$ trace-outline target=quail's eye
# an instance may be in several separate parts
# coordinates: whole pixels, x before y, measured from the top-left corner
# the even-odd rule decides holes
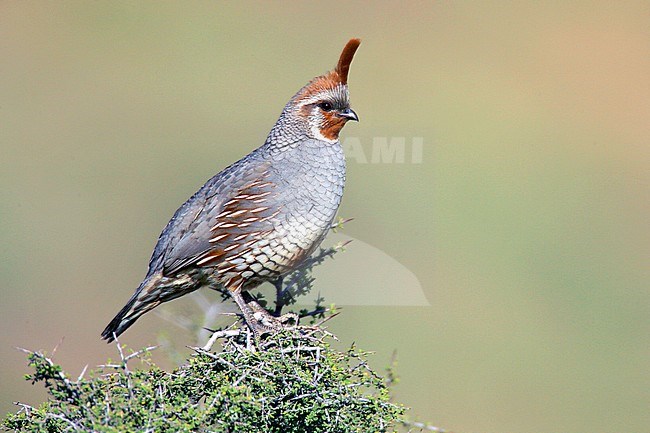
[[[318,107],[327,112],[331,111],[333,108],[332,104],[328,102],[322,102],[318,104]]]

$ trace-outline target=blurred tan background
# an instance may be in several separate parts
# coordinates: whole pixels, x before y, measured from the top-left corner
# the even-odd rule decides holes
[[[50,350],[65,336],[54,358],[73,374],[116,355],[115,348],[99,341],[99,333],[139,284],[158,234],[178,206],[209,177],[262,143],[287,100],[308,80],[332,67],[349,37],[364,38],[349,77],[353,105],[362,121],[344,128],[370,154],[374,137],[423,137],[422,164],[363,164],[350,158],[347,189],[340,215],[357,219],[344,232],[385,252],[418,277],[431,307],[348,307],[330,326],[345,343],[376,351],[373,362],[383,368],[396,348],[402,380],[396,390],[398,400],[412,407],[412,417],[461,433],[618,431],[647,432],[650,425],[650,230],[650,6],[649,2],[439,3],[374,3],[338,2],[301,4],[188,2],[5,2],[0,3],[0,339],[0,413],[12,410],[13,399],[37,404],[45,394],[22,380],[27,361],[13,346]],[[161,329],[181,346],[192,343],[189,335],[151,313],[122,338],[132,348],[155,342]],[[170,366],[164,350],[155,359]]]

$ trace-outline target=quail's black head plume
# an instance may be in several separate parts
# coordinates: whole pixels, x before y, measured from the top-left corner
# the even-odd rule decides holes
[[[127,329],[142,315],[163,303],[204,287],[225,287],[241,309],[247,323],[258,334],[274,319],[266,317],[263,325],[252,311],[260,312],[259,307],[245,301],[242,292],[291,272],[318,247],[331,225],[341,201],[345,179],[345,160],[338,137],[346,121],[359,119],[350,106],[347,82],[351,61],[360,43],[360,39],[352,39],[346,45],[334,70],[314,79],[300,90],[287,104],[263,145],[216,175],[178,209],[161,234],[150,260],[148,273],[131,298],[101,334],[103,338],[111,341]]]

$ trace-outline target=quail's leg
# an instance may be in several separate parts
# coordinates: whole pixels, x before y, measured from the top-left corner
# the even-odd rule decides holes
[[[253,311],[244,299],[240,291],[231,291],[230,294],[237,304],[243,314],[245,323],[258,337],[263,333],[258,329],[260,324],[258,320],[254,317],[254,313]]]
[[[231,291],[230,293],[242,312],[247,325],[254,333],[258,337],[264,334],[277,332],[282,330],[290,319],[296,324],[298,323],[298,316],[292,313],[288,313],[281,317],[276,317],[271,314],[265,309],[247,292],[235,291]]]
[[[270,313],[255,300],[252,300],[247,303],[253,313],[253,316],[260,322],[266,326],[277,331],[283,329],[286,324],[291,321],[295,324],[298,325],[299,316],[294,313],[287,313],[281,316],[276,316]]]
[[[278,319],[271,315],[255,301],[251,300],[247,302],[241,291],[232,291],[230,293],[242,312],[247,326],[250,328],[258,339],[264,334],[274,333],[283,329],[282,323]],[[246,292],[246,298],[252,299]]]

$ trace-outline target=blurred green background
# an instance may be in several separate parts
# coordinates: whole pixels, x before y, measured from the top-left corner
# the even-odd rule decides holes
[[[354,137],[371,153],[373,137],[424,138],[422,164],[362,164],[349,159],[348,183],[340,215],[357,218],[344,232],[386,252],[418,277],[432,307],[349,307],[330,326],[342,341],[377,351],[373,361],[381,368],[396,348],[402,380],[396,390],[398,400],[412,407],[414,417],[457,432],[647,432],[650,425],[650,169],[650,2],[572,2],[392,3],[34,2],[0,2],[0,361],[0,413],[12,410],[13,399],[37,404],[45,393],[21,380],[27,363],[14,346],[50,350],[65,336],[54,358],[73,374],[115,355],[115,349],[98,340],[100,331],[138,285],[159,232],[177,207],[211,175],[261,144],[288,98],[311,78],[331,68],[349,37],[364,38],[349,77],[353,103],[362,121],[345,127],[344,136]],[[183,347],[189,336],[151,313],[124,336],[123,341],[135,348],[154,342],[159,329],[166,329]]]

